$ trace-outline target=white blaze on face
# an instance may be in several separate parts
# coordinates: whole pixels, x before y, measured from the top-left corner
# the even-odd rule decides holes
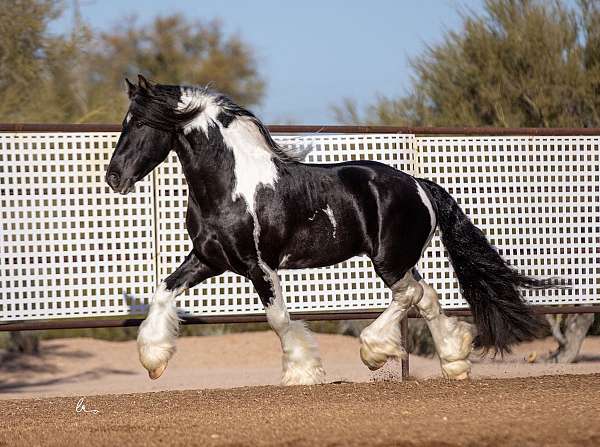
[[[131,113],[127,113],[125,120],[127,124],[128,123],[129,123],[132,117]]]

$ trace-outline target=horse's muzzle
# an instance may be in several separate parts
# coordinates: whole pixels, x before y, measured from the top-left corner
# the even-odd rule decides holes
[[[116,192],[124,195],[129,193],[134,189],[135,179],[122,179],[119,173],[115,171],[108,171],[105,179],[108,185]]]

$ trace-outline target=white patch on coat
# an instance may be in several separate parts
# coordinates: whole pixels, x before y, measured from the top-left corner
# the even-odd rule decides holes
[[[332,226],[332,236],[335,240],[336,236],[337,223],[332,210],[329,204],[328,204],[326,208],[323,209],[323,210],[329,219],[330,222]]]
[[[132,117],[131,113],[128,112],[125,119],[126,123],[129,123],[132,118]]]
[[[285,268],[290,257],[290,255],[289,254],[285,254],[282,258],[279,265],[280,268]]]
[[[429,238],[431,238],[435,230],[437,223],[436,214],[433,206],[429,197],[419,183],[418,180],[414,179],[417,187],[417,191],[423,203],[428,210],[430,217],[430,221],[431,229]]]
[[[213,96],[197,89],[181,88],[178,110],[182,112],[196,108],[201,111],[183,128],[185,134],[189,134],[192,130],[199,129],[208,137],[208,130],[211,125],[219,128],[225,145],[232,151],[234,158],[234,176],[235,182],[232,194],[232,201],[241,198],[245,201],[247,210],[253,216],[253,236],[258,259],[261,260],[259,245],[260,231],[260,226],[255,207],[256,192],[259,187],[274,187],[278,177],[277,169],[267,143],[257,126],[247,117],[237,117],[225,128],[217,118],[221,110]]]
[[[227,128],[220,127],[226,145],[232,150],[235,161],[235,186],[231,196],[234,200],[239,197],[244,199],[251,214],[255,214],[255,197],[258,186],[274,188],[278,176],[278,172],[271,153],[264,138],[254,123],[246,117],[236,117]]]
[[[184,133],[187,134],[195,129],[200,129],[208,136],[208,126],[218,126],[225,144],[233,152],[235,163],[234,169],[235,185],[231,199],[235,200],[239,197],[244,199],[249,213],[255,216],[255,197],[258,186],[273,188],[278,178],[277,168],[273,160],[273,156],[264,137],[252,120],[247,117],[236,117],[227,127],[223,126],[217,118],[221,110],[214,97],[199,90],[182,88],[178,110],[182,112],[194,108],[199,108],[200,112],[197,116],[184,126]]]
[[[215,102],[213,97],[204,93],[203,91],[195,89],[180,88],[180,99],[177,108],[181,113],[191,109],[197,109],[202,110],[192,120],[183,127],[183,131],[187,136],[192,130],[201,129],[208,137],[208,130],[209,126],[216,126],[218,123],[217,117],[220,111],[220,107]]]

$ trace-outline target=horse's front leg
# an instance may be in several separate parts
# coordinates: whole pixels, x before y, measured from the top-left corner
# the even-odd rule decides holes
[[[280,339],[283,353],[282,360],[282,385],[311,385],[323,382],[325,375],[317,345],[313,336],[303,321],[292,321],[287,310],[283,296],[278,274],[260,261],[251,271],[250,278],[265,307],[268,322]]]
[[[157,379],[165,370],[169,360],[175,352],[175,343],[179,327],[179,320],[175,304],[175,298],[186,290],[210,277],[220,274],[201,262],[192,251],[178,268],[159,285],[150,304],[150,308],[147,316],[140,326],[137,340],[140,363],[147,369],[151,379]]]

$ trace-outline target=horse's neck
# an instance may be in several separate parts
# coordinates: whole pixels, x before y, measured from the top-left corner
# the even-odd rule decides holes
[[[225,147],[218,147],[213,144],[208,144],[207,135],[200,133],[192,133],[182,138],[175,149],[188,185],[189,194],[193,196],[196,202],[203,207],[209,207],[220,206],[232,192],[233,188],[234,164],[233,156],[228,156]]]
[[[228,132],[228,129],[211,128],[206,134],[199,131],[190,133],[177,150],[190,191],[195,197],[196,201],[203,203],[207,206],[216,206],[231,199],[243,198],[252,212],[254,206],[254,199],[256,188],[260,185],[273,187],[279,175],[272,154],[259,145],[256,140],[249,138],[242,132]]]

